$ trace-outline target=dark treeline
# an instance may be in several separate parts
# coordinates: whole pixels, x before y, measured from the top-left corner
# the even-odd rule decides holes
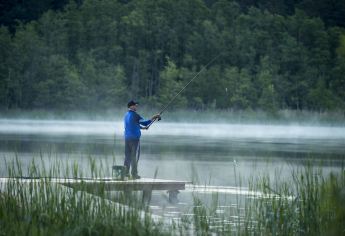
[[[267,10],[273,14],[278,14],[284,16],[289,16],[295,14],[295,8],[305,11],[309,17],[317,17],[322,19],[325,23],[326,27],[333,26],[345,27],[345,2],[336,0],[237,0],[233,0],[240,6],[241,12],[247,14],[250,7],[253,6],[262,10]],[[0,0],[0,22],[6,26],[9,26],[13,32],[16,20],[20,20],[25,23],[35,20],[39,20],[44,12],[49,10],[58,11],[56,10],[63,11],[64,6],[68,4],[70,0],[14,0],[10,1],[4,0]],[[217,3],[220,0],[202,0],[208,8],[212,8],[213,4]],[[84,0],[74,0],[79,8],[83,4]],[[133,1],[131,0],[118,0],[117,2],[124,4]]]
[[[131,1],[97,0],[69,1],[45,1],[47,6],[28,12],[18,22],[9,16],[1,15],[0,42],[0,104],[3,109],[102,109],[124,104],[130,99],[140,100],[148,106],[161,108],[205,65],[221,52],[226,51],[196,79],[172,105],[176,108],[200,109],[207,108],[261,109],[272,112],[282,109],[329,110],[345,110],[345,44],[344,15],[338,13],[344,11],[345,3],[317,0],[318,6],[307,7],[308,1],[236,1],[166,0],[135,0]],[[10,13],[19,3],[26,10],[24,1],[14,1],[12,6],[7,6]],[[332,17],[326,17],[335,6],[337,9]]]

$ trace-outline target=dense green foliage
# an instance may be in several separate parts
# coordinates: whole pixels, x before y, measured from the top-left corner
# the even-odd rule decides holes
[[[13,35],[8,27],[0,26],[0,106],[5,110],[13,108],[28,109],[60,109],[58,110],[108,108],[116,105],[123,106],[130,99],[140,100],[148,106],[161,108],[205,65],[221,52],[226,51],[201,74],[172,105],[176,108],[260,109],[275,113],[278,109],[333,110],[344,110],[345,100],[345,43],[342,37],[345,33],[341,23],[325,23],[319,18],[311,18],[302,10],[296,9],[293,15],[285,3],[284,11],[264,10],[269,1],[264,4],[254,1],[259,8],[251,7],[243,10],[243,5],[225,0],[211,1],[191,0],[187,1],[153,0],[116,1],[112,0],[87,0],[77,3],[73,1],[63,7],[51,3],[51,10],[45,11],[38,19],[28,23],[18,22]],[[309,15],[324,17],[315,13]]]
[[[246,0],[237,1],[235,0],[239,5],[243,13],[247,13],[249,8],[252,6],[256,7],[262,10],[267,10],[272,13],[285,16],[294,14],[296,8],[303,10],[311,17],[319,17],[325,22],[326,26],[336,26],[345,27],[345,2],[341,1],[317,0]],[[59,10],[63,10],[64,6],[69,3],[70,0],[12,0],[13,1],[0,0],[0,22],[7,26],[11,26],[12,30],[16,20],[21,20],[25,22],[29,22],[33,20],[39,20],[43,13],[50,9],[55,11]],[[212,8],[213,4],[217,3],[220,0],[202,0],[208,8]],[[116,0],[123,4],[133,1],[131,0]],[[79,6],[83,4],[83,0],[74,0],[77,4]]]

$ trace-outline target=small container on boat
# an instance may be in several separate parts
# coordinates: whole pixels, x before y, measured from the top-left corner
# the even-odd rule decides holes
[[[123,181],[125,179],[126,167],[127,166],[112,166],[112,175],[114,180],[119,180]]]

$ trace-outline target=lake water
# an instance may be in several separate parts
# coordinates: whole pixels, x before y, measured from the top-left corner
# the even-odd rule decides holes
[[[291,177],[292,168],[303,166],[310,159],[323,160],[323,169],[326,174],[332,171],[341,171],[342,158],[345,153],[345,128],[329,127],[319,127],[252,125],[208,124],[174,123],[155,122],[148,131],[142,130],[141,147],[141,153],[139,163],[139,175],[148,178],[153,178],[157,169],[157,179],[185,180],[192,181],[200,187],[195,188],[191,185],[179,194],[180,205],[165,205],[169,211],[162,212],[162,206],[166,201],[162,196],[164,192],[153,192],[151,207],[153,211],[173,217],[191,203],[192,193],[204,194],[205,199],[210,199],[212,192],[217,192],[221,195],[230,195],[236,193],[234,186],[238,186],[238,176],[246,178],[257,173],[267,171],[273,178],[275,169],[283,167],[281,174],[287,178]],[[26,166],[32,161],[33,156],[38,167],[42,164],[40,160],[40,148],[42,152],[42,158],[48,162],[50,151],[52,159],[57,158],[69,163],[78,163],[84,177],[90,177],[90,170],[88,166],[88,153],[95,160],[98,165],[102,162],[104,167],[109,173],[112,165],[123,165],[124,153],[123,122],[77,121],[26,120],[0,120],[0,169],[2,178],[8,176],[5,166],[5,158],[9,160],[14,157],[14,150],[17,145],[18,158],[23,169],[23,175],[29,175]],[[178,211],[174,208],[182,208]]]

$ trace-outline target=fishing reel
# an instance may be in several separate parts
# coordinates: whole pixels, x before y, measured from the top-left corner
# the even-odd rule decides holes
[[[159,121],[162,119],[160,115],[158,118],[158,122]]]

